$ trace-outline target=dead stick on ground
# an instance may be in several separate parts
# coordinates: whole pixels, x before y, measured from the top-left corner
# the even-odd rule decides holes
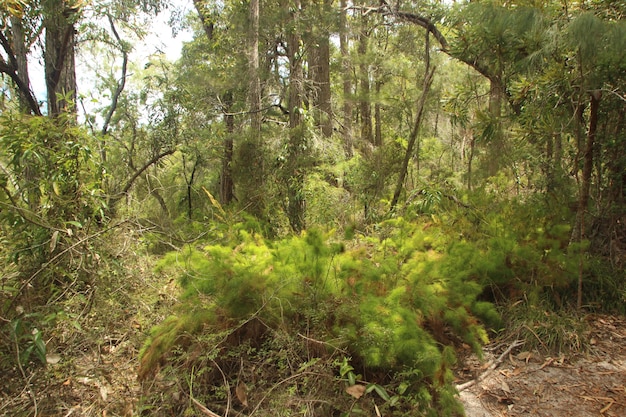
[[[499,364],[503,362],[507,355],[515,348],[524,344],[524,342],[520,340],[515,340],[496,360],[492,362],[486,370],[475,379],[456,386],[457,391],[460,392],[474,385],[478,382],[482,380],[490,373],[497,368]]]
[[[208,416],[213,417],[221,417],[221,416],[213,412],[206,407],[198,401],[195,398],[191,397],[192,402],[199,408],[202,413]]]

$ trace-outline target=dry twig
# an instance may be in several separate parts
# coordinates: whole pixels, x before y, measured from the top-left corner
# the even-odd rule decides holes
[[[486,370],[476,378],[456,386],[456,390],[460,392],[474,385],[478,382],[484,379],[485,377],[499,366],[510,352],[515,348],[524,344],[526,342],[519,340],[515,340],[496,360],[492,361]]]

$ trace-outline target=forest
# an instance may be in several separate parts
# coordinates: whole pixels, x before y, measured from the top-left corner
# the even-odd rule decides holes
[[[0,413],[4,416],[471,416],[459,398],[461,374],[470,356],[485,365],[488,352],[526,359],[542,354],[541,369],[599,350],[601,339],[590,336],[592,322],[606,325],[617,344],[625,338],[626,285],[626,1],[616,0],[276,0],[192,0],[1,0],[0,39]],[[626,413],[626,348],[622,348],[614,389],[599,394],[594,416]],[[147,34],[158,17],[162,36],[190,35],[176,60],[149,44]]]

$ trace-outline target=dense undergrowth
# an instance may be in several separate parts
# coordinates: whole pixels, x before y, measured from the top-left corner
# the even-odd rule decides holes
[[[71,382],[82,368],[80,356],[87,350],[100,357],[102,350],[124,345],[128,353],[127,368],[137,371],[142,384],[142,399],[131,407],[139,415],[197,415],[203,406],[225,416],[232,410],[249,415],[463,415],[463,410],[455,395],[453,370],[458,357],[473,351],[480,355],[482,345],[494,339],[503,342],[519,339],[547,353],[585,350],[584,323],[572,308],[576,298],[576,279],[583,273],[585,311],[623,311],[625,292],[623,276],[586,242],[572,244],[569,213],[548,213],[541,200],[516,200],[483,193],[458,198],[446,191],[428,190],[411,197],[401,209],[379,222],[344,227],[342,231],[312,227],[299,235],[272,233],[247,214],[227,212],[207,193],[214,212],[212,221],[195,222],[182,218],[160,228],[146,219],[99,226],[95,217],[65,222],[64,235],[29,236],[29,248],[47,248],[49,260],[37,267],[37,254],[3,251],[1,364],[17,387],[1,395],[22,406],[24,416],[39,399],[20,398],[20,381],[33,393]],[[36,233],[42,225],[20,224],[21,229]],[[48,399],[38,404],[52,410],[60,408]],[[128,404],[108,405],[108,410],[124,410]],[[117,332],[120,321],[132,330]],[[159,259],[153,271],[148,270],[155,257]],[[55,365],[61,352],[62,367]],[[5,232],[7,241],[16,238]]]
[[[379,412],[397,415],[462,415],[462,408],[455,398],[452,370],[458,351],[479,350],[492,337],[519,337],[550,352],[584,349],[576,314],[566,313],[575,297],[575,284],[583,248],[568,243],[570,230],[567,225],[543,226],[545,219],[532,218],[533,212],[509,203],[493,214],[461,206],[462,216],[455,210],[416,215],[408,207],[406,217],[398,217],[376,224],[366,234],[350,230],[344,235],[312,228],[300,235],[266,240],[251,223],[236,223],[216,233],[204,244],[197,242],[165,255],[156,266],[158,272],[177,277],[182,294],[173,314],[153,329],[141,352],[140,378],[152,382],[154,374],[177,383],[175,389],[188,395],[166,405],[148,394],[145,409],[178,414],[195,409],[197,401],[221,412],[231,409],[267,415],[375,415]],[[587,262],[583,264],[585,275],[594,274]]]

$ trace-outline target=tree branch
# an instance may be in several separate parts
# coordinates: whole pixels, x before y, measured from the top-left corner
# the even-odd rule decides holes
[[[176,148],[172,148],[161,153],[155,156],[147,162],[140,168],[131,176],[122,190],[112,197],[111,196],[110,204],[111,206],[118,202],[130,189],[136,180],[144,171],[157,162],[166,156],[173,154],[176,150]]]
[[[498,367],[504,360],[509,353],[515,348],[524,344],[526,342],[519,340],[515,340],[496,360],[492,361],[486,370],[476,378],[462,384],[456,385],[456,389],[460,392],[474,385],[482,380],[490,373]]]
[[[209,40],[213,39],[214,24],[209,19],[206,12],[204,2],[200,0],[193,0],[193,2],[197,12],[203,28]]]
[[[17,64],[17,60],[9,42],[2,32],[0,30],[0,42],[8,57],[8,62],[4,62],[4,58],[0,57],[0,72],[8,75],[13,81],[17,87],[19,92],[24,96],[31,112],[37,116],[41,116],[41,111],[37,102],[31,90],[29,85],[27,85],[17,72],[18,65]]]
[[[472,68],[491,82],[500,86],[502,91],[507,95],[508,101],[514,111],[519,114],[520,110],[520,106],[513,101],[511,95],[505,87],[503,81],[489,68],[483,65],[478,61],[478,57],[472,58],[453,53],[450,49],[448,41],[445,37],[438,29],[432,20],[427,17],[414,13],[400,11],[388,4],[386,0],[381,0],[381,6],[376,8],[367,8],[368,11],[373,11],[381,14],[384,16],[390,16],[402,21],[412,23],[424,28],[431,33],[441,46],[441,51],[453,58],[464,63]]]
[[[125,87],[127,71],[128,58],[128,54],[113,22],[111,15],[107,15],[113,33],[121,49],[123,55],[122,70],[121,78],[113,95],[111,104],[106,114],[101,132],[103,137],[107,134],[109,125],[113,115],[117,108],[119,98]]]

